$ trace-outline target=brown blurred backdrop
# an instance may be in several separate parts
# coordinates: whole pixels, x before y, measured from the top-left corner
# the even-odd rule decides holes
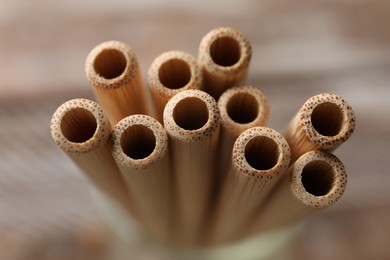
[[[347,167],[349,175],[347,191],[336,205],[306,221],[301,233],[293,242],[292,259],[390,259],[390,151],[390,101],[390,0],[322,0],[318,1],[280,0],[204,1],[155,0],[149,1],[74,1],[26,0],[14,1],[0,0],[0,260],[51,259],[104,259],[107,241],[106,230],[88,192],[89,183],[51,140],[49,126],[51,115],[58,106],[70,98],[85,97],[94,99],[84,74],[84,61],[89,51],[100,42],[113,39],[128,43],[137,53],[144,79],[149,65],[156,56],[165,51],[177,49],[196,55],[199,42],[203,35],[213,28],[224,25],[236,27],[252,41],[253,57],[249,73],[248,83],[259,86],[269,98],[271,109],[269,126],[281,131],[304,101],[311,96],[323,92],[339,94],[351,104],[357,114],[358,124],[354,136],[335,152]],[[132,259],[147,259],[141,250]]]

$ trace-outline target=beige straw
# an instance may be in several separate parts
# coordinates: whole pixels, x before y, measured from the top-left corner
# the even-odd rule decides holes
[[[290,161],[290,151],[287,143],[283,136],[274,130],[266,127],[254,127],[243,132],[234,143],[232,159],[232,166],[223,184],[218,202],[216,206],[215,218],[213,222],[213,228],[210,237],[212,243],[217,243],[230,242],[242,238],[245,234],[243,232],[249,224],[248,219],[260,209],[262,208],[264,201],[272,189],[283,174],[286,171]]]
[[[96,186],[107,195],[129,210],[129,197],[127,191],[114,160],[111,154],[110,129],[108,118],[99,105],[92,101],[85,99],[73,99],[62,104],[54,113],[50,124],[52,138],[56,143]]]
[[[173,97],[176,94],[184,90],[193,89],[200,89],[202,82],[202,73],[200,67],[196,58],[186,52],[178,51],[171,51],[160,54],[152,63],[148,72],[148,80],[158,120],[162,123],[163,111],[165,106],[169,99]]]
[[[144,115],[132,115],[121,120],[115,127],[112,134],[113,150],[113,155],[131,195],[133,203],[138,219],[151,235],[158,239],[167,240],[172,232],[170,224],[172,197],[171,191],[173,187],[172,180],[171,164],[168,147],[168,137],[165,130],[159,122],[150,116]]]
[[[308,152],[303,155],[294,163],[290,167],[272,194],[266,206],[257,212],[259,213],[253,220],[254,225],[250,228],[252,233],[264,231],[268,229],[281,228],[289,224],[293,224],[312,214],[328,207],[332,205],[339,200],[345,190],[347,182],[347,175],[343,163],[335,156],[329,152],[316,150]]]
[[[216,163],[216,151],[220,125],[220,117],[217,104],[213,98],[205,92],[198,90],[186,90],[175,95],[167,104],[164,111],[164,125],[169,135],[169,140],[177,189],[175,194],[178,202],[178,217],[180,218],[177,224],[179,232],[178,237],[179,242],[189,244],[194,243],[204,231],[202,226],[204,219],[209,214],[206,211],[211,194],[212,185],[214,181],[214,171]]]
[[[300,156],[308,151],[320,149],[332,151],[346,141],[352,134],[355,128],[355,115],[350,105],[343,99],[339,96],[332,94],[324,93],[312,97],[306,101],[290,123],[284,135],[290,146],[292,159],[292,163]]]
[[[221,129],[219,145],[218,174],[221,177],[226,176],[228,170],[231,164],[231,158],[233,145],[235,141],[241,133],[250,128],[257,126],[265,126],[268,120],[269,114],[269,106],[268,101],[264,93],[258,88],[248,85],[243,85],[238,87],[234,87],[225,91],[219,99],[218,106],[221,116]]]
[[[87,78],[91,85],[95,95],[98,101],[108,116],[112,127],[123,118],[133,114],[147,114],[147,103],[146,96],[140,73],[138,62],[134,52],[131,48],[122,42],[114,41],[108,41],[100,44],[93,49],[89,54],[86,60],[85,67]]]
[[[212,30],[203,37],[200,43],[198,60],[203,69],[204,81],[204,90],[214,97],[217,101],[219,97],[226,89],[236,85],[240,85],[244,83],[247,75],[248,69],[252,54],[251,45],[248,39],[240,32],[234,28],[226,27],[221,27]]]

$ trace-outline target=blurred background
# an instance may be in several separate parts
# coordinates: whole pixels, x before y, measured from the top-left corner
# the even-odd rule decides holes
[[[352,138],[335,152],[346,165],[349,176],[346,193],[336,205],[307,220],[298,236],[293,240],[291,259],[390,259],[390,151],[390,101],[390,0],[330,0],[308,1],[298,0],[184,1],[174,0],[130,1],[120,0],[102,1],[0,0],[0,260],[107,259],[106,253],[110,236],[89,194],[90,183],[53,142],[50,135],[49,123],[54,110],[68,99],[80,97],[94,99],[84,73],[84,60],[94,46],[106,40],[120,40],[131,46],[137,54],[145,82],[149,64],[162,52],[175,49],[186,51],[196,56],[200,39],[211,29],[221,26],[231,26],[241,30],[252,42],[253,54],[247,83],[258,86],[267,94],[271,108],[269,126],[281,132],[306,99],[322,92],[334,93],[342,96],[351,104],[357,115],[357,129]],[[149,256],[147,249],[141,249],[127,259],[157,259]]]

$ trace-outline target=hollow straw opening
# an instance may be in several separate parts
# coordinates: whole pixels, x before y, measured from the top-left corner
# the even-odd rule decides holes
[[[83,108],[73,108],[65,113],[61,121],[61,131],[65,138],[71,142],[78,143],[82,143],[87,141],[92,138],[96,131],[97,127],[97,122],[95,116],[89,111]]]
[[[112,79],[117,77],[121,75],[125,71],[127,63],[124,55],[121,51],[114,49],[105,49],[99,53],[95,59],[93,64],[94,68],[97,74],[106,79]]]
[[[194,97],[190,97],[182,100],[177,103],[174,109],[173,114],[173,118],[176,124],[180,127],[186,130],[195,130],[200,128],[204,126],[207,122],[209,118],[208,109],[206,104],[201,99]]]
[[[156,138],[152,130],[147,127],[143,125],[132,125],[127,128],[121,135],[120,144],[123,151],[127,156],[135,160],[147,158],[154,150],[156,146]]]
[[[237,93],[231,97],[228,102],[226,106],[227,113],[230,118],[234,121],[240,124],[244,124],[249,123],[255,120],[258,114],[258,103],[256,99],[251,94],[247,93]]]
[[[303,169],[301,174],[302,180],[302,184],[306,191],[311,194],[315,196],[322,196],[328,194],[332,188],[334,184],[335,174],[334,170],[331,165],[327,162],[318,160],[319,161],[313,161],[307,164]]]
[[[159,70],[158,76],[161,83],[166,87],[172,89],[178,89],[183,87],[187,85],[191,78],[191,71],[189,65],[185,61],[178,59],[171,59],[162,64]]]
[[[342,109],[334,103],[326,102],[315,107],[313,111],[311,116],[311,120],[312,124],[316,131],[322,135],[327,136],[335,136],[341,132],[344,119],[344,115]]]
[[[210,49],[210,55],[213,61],[217,64],[221,66],[226,67],[231,66],[237,63],[240,59],[241,54],[240,50],[240,46],[236,39],[226,36],[218,38],[211,44]]]
[[[268,137],[264,136],[256,136],[247,143],[245,147],[245,158],[249,165],[257,170],[268,170],[274,167],[278,163],[279,155],[279,151],[278,144],[272,139]]]

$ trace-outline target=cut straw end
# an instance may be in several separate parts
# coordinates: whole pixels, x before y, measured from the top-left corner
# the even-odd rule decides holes
[[[73,99],[62,104],[54,113],[51,122],[51,132],[53,140],[67,153],[85,153],[98,148],[101,144],[106,142],[109,137],[109,122],[107,117],[99,105],[92,101],[85,99]]]
[[[218,105],[221,115],[221,124],[225,130],[237,137],[240,134],[247,129],[257,126],[265,126],[269,116],[269,106],[268,101],[264,93],[258,88],[248,85],[244,85],[242,86],[234,87],[227,90],[222,94],[218,101]]]
[[[89,53],[85,63],[85,69],[86,75],[91,84],[96,87],[107,88],[120,88],[134,77],[135,77],[139,70],[138,66],[138,62],[134,52],[131,48],[124,43],[117,41],[108,41],[100,44],[93,48],[90,53]]]
[[[221,27],[212,30],[203,37],[200,43],[199,50],[199,55],[198,59],[203,69],[204,79],[204,89],[217,100],[224,90],[233,86],[242,84],[245,80],[252,54],[251,45],[248,39],[240,32],[234,28],[226,27]]]
[[[347,182],[347,177],[345,168],[341,161],[334,155],[324,151],[312,151],[303,155],[296,161],[292,167],[291,189],[296,198],[306,205],[315,208],[321,208],[330,206],[334,203],[341,197],[345,190]]]
[[[233,148],[233,163],[237,169],[236,171],[255,181],[264,178],[271,179],[285,172],[290,162],[290,149],[284,137],[274,130],[266,127],[254,127],[243,132],[237,139]]]
[[[216,102],[211,96],[204,92],[199,90],[186,90],[175,95],[167,104],[164,111],[164,125],[168,133],[178,139],[186,142],[199,141],[219,130],[220,120],[220,116]]]
[[[139,73],[138,62],[134,51],[124,43],[117,41],[108,41],[100,44],[93,48],[87,57],[85,65],[86,75],[89,81],[94,87],[109,88],[120,88],[133,78]]]
[[[301,155],[309,151],[318,149],[329,150],[334,150],[348,139],[354,132],[356,121],[355,115],[350,105],[343,99],[339,96],[332,94],[324,93],[312,97],[306,101],[292,121],[285,132],[285,136],[291,148],[293,161],[294,161]]]
[[[132,115],[121,120],[114,128],[112,133],[113,155],[115,160],[124,167],[137,168],[143,168],[150,167],[164,157],[168,150],[168,138],[165,130],[159,122],[150,116],[144,115]]]
[[[110,120],[112,127],[123,118],[130,115],[137,114],[148,114],[147,102],[145,90],[141,79],[139,65],[134,51],[127,44],[117,41],[108,41],[100,44],[91,50],[85,62],[85,69],[87,78],[99,103],[107,114]]]

